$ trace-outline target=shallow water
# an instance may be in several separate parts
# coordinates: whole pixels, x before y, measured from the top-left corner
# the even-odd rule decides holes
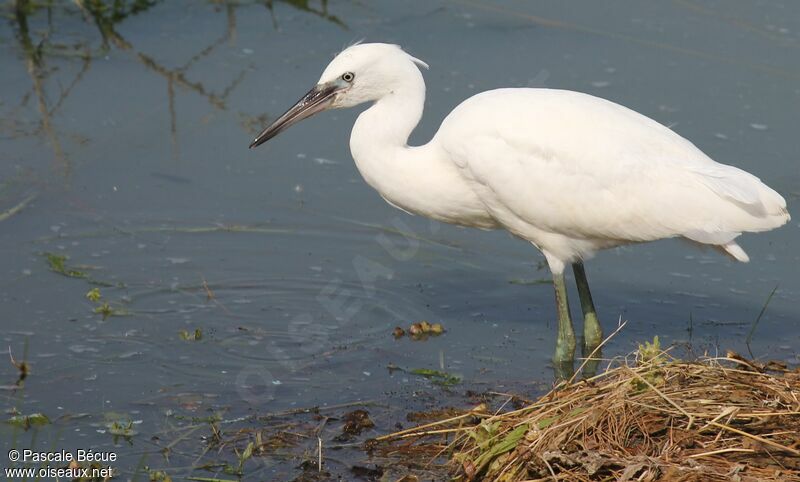
[[[184,418],[224,411],[226,417],[371,400],[399,413],[416,403],[457,399],[463,388],[447,392],[420,378],[385,367],[440,368],[463,377],[465,387],[538,393],[552,381],[553,300],[541,254],[505,233],[460,229],[409,216],[390,207],[362,181],[350,158],[347,139],[357,111],[329,112],[302,123],[256,151],[246,149],[254,133],[307,91],[333,54],[356,39],[395,42],[429,63],[427,112],[411,141],[427,142],[444,116],[461,100],[479,91],[502,86],[545,86],[580,90],[617,101],[667,124],[718,160],[751,171],[786,197],[795,219],[800,191],[796,130],[800,100],[800,4],[773,2],[619,2],[614,4],[504,1],[400,2],[133,2],[136,12],[82,11],[67,0],[49,8],[15,9],[4,3],[0,35],[3,90],[0,100],[0,212],[0,297],[3,307],[0,336],[18,361],[24,357],[32,370],[22,390],[12,388],[18,372],[10,363],[0,364],[2,409],[44,413],[57,422],[33,433],[0,426],[2,448],[72,449],[100,446],[120,453],[116,467],[127,480],[145,464],[187,476],[197,453],[175,454],[168,462],[158,454]],[[800,344],[798,221],[781,229],[740,239],[753,261],[743,265],[673,240],[603,252],[587,265],[598,310],[608,333],[620,318],[630,322],[609,344],[606,355],[622,355],[656,334],[666,343],[690,343],[696,353],[746,349],[746,337],[773,289],[778,286],[752,336],[753,355],[797,363]],[[391,328],[423,319],[444,324],[447,333],[423,342],[392,339]],[[68,278],[49,269],[44,252],[67,256],[66,265],[87,273],[90,279]],[[297,461],[267,462],[254,478],[288,477]],[[109,420],[131,420],[137,434],[128,442],[113,439],[107,428]],[[84,295],[94,287],[119,315],[103,319]],[[202,330],[202,340],[183,340],[178,332]]]

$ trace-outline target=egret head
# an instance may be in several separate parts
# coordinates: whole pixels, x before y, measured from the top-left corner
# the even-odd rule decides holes
[[[377,43],[355,44],[344,50],[333,59],[323,72],[317,84],[293,106],[260,133],[251,144],[251,148],[260,145],[294,124],[319,112],[333,108],[343,108],[355,106],[365,102],[376,101],[408,85],[410,80],[419,82],[422,78],[417,65],[427,68],[427,64],[407,54],[397,45]]]

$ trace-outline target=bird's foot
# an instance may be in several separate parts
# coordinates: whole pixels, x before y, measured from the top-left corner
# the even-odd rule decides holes
[[[569,380],[574,376],[575,371],[574,364],[574,360],[562,361],[557,361],[553,361],[554,378],[556,382],[562,381]]]
[[[559,332],[556,343],[556,348],[553,357],[553,364],[556,380],[565,380],[571,378],[574,374],[574,358],[576,346],[576,342],[574,334],[571,330],[564,330]],[[562,326],[571,326],[571,324],[562,324]]]
[[[576,340],[570,324],[569,326],[570,330],[560,330],[556,342],[556,347],[553,359],[554,363],[569,362],[573,362],[576,348]]]
[[[602,330],[595,312],[586,312],[584,315],[584,337],[582,351],[583,357],[589,357],[597,348],[597,353],[593,354],[596,358],[600,355],[600,351],[598,348],[602,342],[603,337]]]

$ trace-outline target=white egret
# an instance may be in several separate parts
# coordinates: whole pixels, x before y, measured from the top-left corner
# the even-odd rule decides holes
[[[258,146],[297,122],[325,109],[350,107],[369,102],[373,104],[359,115],[351,133],[350,148],[357,167],[365,179],[388,203],[402,210],[444,222],[485,229],[502,228],[530,242],[544,254],[553,276],[558,317],[555,362],[573,364],[575,343],[564,278],[565,266],[572,264],[584,317],[584,354],[589,354],[600,344],[602,335],[582,262],[599,250],[676,236],[714,247],[741,262],[749,261],[746,252],[734,241],[741,233],[767,231],[785,224],[790,218],[782,196],[742,169],[715,162],[687,140],[648,117],[604,99],[572,91],[536,88],[512,88],[487,91],[467,99],[448,115],[430,142],[417,148],[406,143],[422,115],[426,87],[418,66],[428,66],[395,45],[374,43],[351,46],[336,56],[323,72],[316,86],[255,138],[250,147]]]

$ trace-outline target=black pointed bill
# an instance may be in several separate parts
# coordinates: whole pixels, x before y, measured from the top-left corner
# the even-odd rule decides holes
[[[259,146],[294,124],[328,108],[331,104],[336,93],[340,90],[340,86],[333,82],[317,85],[306,94],[293,106],[267,127],[253,140],[249,147],[251,148]]]

